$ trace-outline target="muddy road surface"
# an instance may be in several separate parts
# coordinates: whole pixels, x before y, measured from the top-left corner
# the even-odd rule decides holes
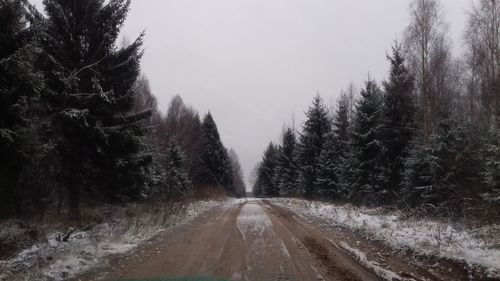
[[[298,216],[265,200],[248,199],[239,201],[231,205],[208,212],[191,223],[171,233],[165,238],[141,249],[125,257],[115,257],[106,268],[79,277],[74,280],[127,280],[134,279],[143,280],[148,278],[211,277],[235,280],[369,280],[441,280],[441,277],[400,260],[390,263],[389,269],[373,268],[339,246],[335,231],[328,230],[307,222]],[[417,277],[419,271],[422,278]]]

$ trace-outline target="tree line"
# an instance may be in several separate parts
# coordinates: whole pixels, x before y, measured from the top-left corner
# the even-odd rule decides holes
[[[130,0],[83,0],[79,1],[43,0],[44,14],[40,13],[27,0],[0,0],[0,218],[42,215],[50,208],[68,212],[74,219],[79,217],[81,203],[118,202],[156,198],[171,200],[207,193],[211,190],[222,190],[232,196],[243,196],[245,191],[238,157],[234,151],[226,149],[222,143],[215,121],[210,113],[201,118],[196,110],[184,104],[179,96],[173,98],[167,113],[160,113],[146,78],[140,75],[140,63],[143,52],[144,33],[131,42],[116,43],[130,7]]]
[[[482,0],[477,2],[468,13],[467,29],[464,33],[465,53],[460,57],[453,57],[439,0],[414,0],[410,7],[410,22],[404,33],[402,42],[395,42],[387,58],[390,68],[387,79],[380,84],[368,76],[358,95],[352,86],[342,92],[335,107],[330,110],[319,95],[314,98],[300,132],[291,127],[284,128],[278,144],[270,143],[255,170],[254,192],[258,196],[296,196],[352,203],[370,206],[396,206],[430,215],[460,216],[469,213],[484,215],[486,210],[499,210],[500,192],[500,0]]]

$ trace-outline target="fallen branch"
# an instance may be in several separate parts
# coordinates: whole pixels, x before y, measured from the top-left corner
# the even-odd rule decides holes
[[[74,228],[70,228],[67,234],[64,235],[61,240],[63,242],[68,242],[69,239],[72,233],[74,233],[76,229]]]

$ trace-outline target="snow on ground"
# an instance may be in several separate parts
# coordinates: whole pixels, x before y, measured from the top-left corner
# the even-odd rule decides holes
[[[380,209],[359,208],[348,205],[343,206],[333,204],[314,202],[297,199],[273,199],[271,202],[289,209],[310,220],[314,220],[329,224],[334,224],[362,231],[375,239],[380,240],[397,249],[410,249],[420,254],[431,255],[463,261],[472,266],[479,265],[485,267],[491,277],[500,277],[500,225],[490,225],[474,229],[470,229],[449,223],[430,220],[402,220],[400,215],[395,213],[385,213]],[[355,253],[362,259],[359,253]]]
[[[399,275],[380,266],[377,262],[369,260],[364,252],[361,251],[348,245],[347,243],[343,242],[339,245],[334,242],[330,240],[328,241],[338,247],[352,254],[361,264],[370,269],[377,274],[377,275],[385,280],[392,281],[392,280],[413,281],[414,279],[410,279],[402,277]]]
[[[49,234],[44,241],[25,249],[9,260],[0,260],[0,280],[45,280],[58,281],[67,279],[101,265],[104,257],[115,254],[125,254],[145,242],[176,225],[188,222],[205,212],[215,207],[234,204],[233,200],[225,201],[199,201],[188,204],[174,215],[163,216],[154,212],[141,213],[131,218],[125,213],[114,213],[112,220],[98,225],[87,231],[78,231],[73,233],[67,242],[62,242],[61,238],[65,233],[56,232]]]

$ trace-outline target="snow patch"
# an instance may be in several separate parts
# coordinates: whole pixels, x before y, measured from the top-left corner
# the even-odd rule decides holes
[[[402,220],[401,215],[396,213],[385,213],[380,209],[359,208],[348,205],[339,205],[296,199],[273,199],[269,201],[297,213],[308,220],[312,220],[331,225],[337,225],[363,231],[373,238],[384,242],[396,249],[410,249],[421,254],[430,255],[464,261],[471,266],[479,265],[486,268],[490,277],[500,277],[500,234],[500,225],[491,225],[473,229],[449,223],[427,219],[421,220]]]
[[[350,247],[346,242],[341,242],[340,248],[348,252],[352,255],[363,265],[367,268],[371,269],[377,275],[385,280],[390,281],[396,280],[407,281],[413,281],[413,279],[404,278],[393,272],[380,267],[378,263],[374,261],[370,261],[367,257],[365,253],[357,249]],[[333,242],[334,241],[328,240],[333,244],[339,248],[339,246]]]

